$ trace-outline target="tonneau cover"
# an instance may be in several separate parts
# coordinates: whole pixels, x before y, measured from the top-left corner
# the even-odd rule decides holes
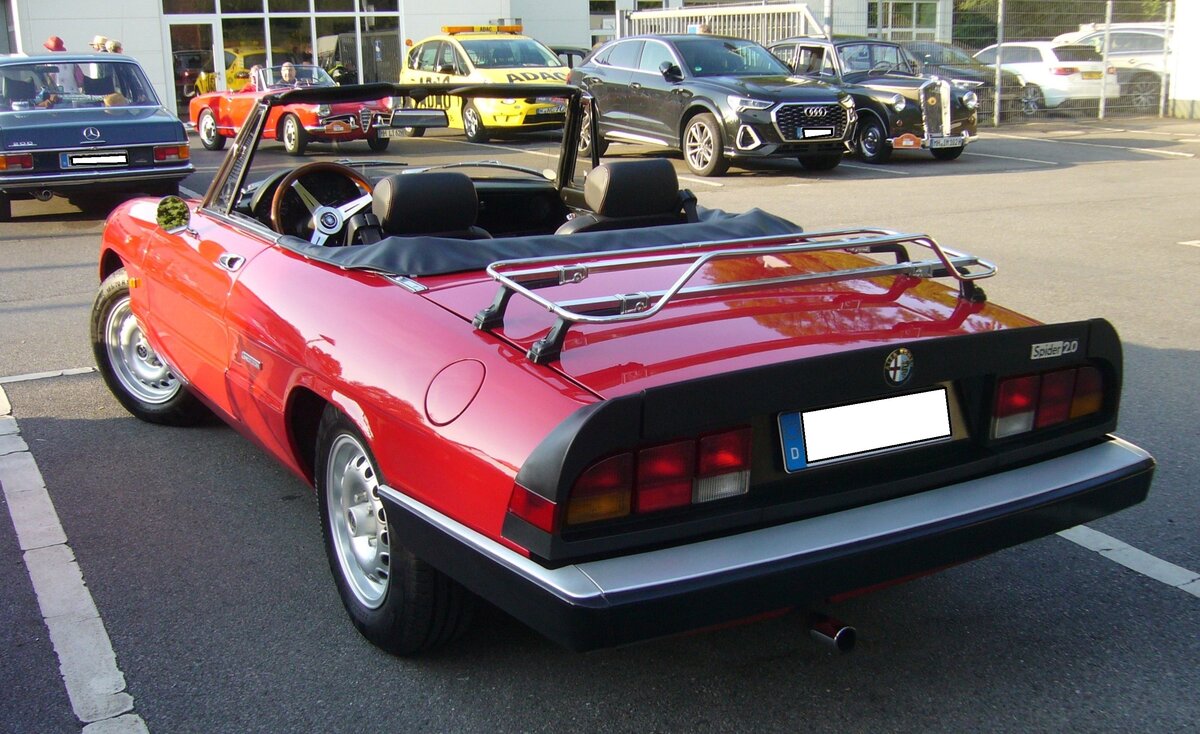
[[[411,277],[429,276],[484,269],[493,262],[512,259],[613,251],[650,246],[714,241],[796,233],[804,231],[799,225],[758,209],[734,215],[717,209],[699,209],[699,222],[619,230],[476,240],[467,240],[426,236],[390,236],[374,244],[343,247],[317,246],[295,236],[282,236],[279,244],[305,257],[347,269],[367,270]]]

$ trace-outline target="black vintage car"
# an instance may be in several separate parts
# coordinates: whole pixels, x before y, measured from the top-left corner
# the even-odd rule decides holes
[[[790,65],[797,75],[838,85],[853,96],[860,117],[852,147],[866,162],[881,163],[889,159],[894,149],[929,150],[939,160],[957,159],[976,135],[978,95],[971,90],[957,87],[948,80],[917,75],[915,63],[899,45],[891,42],[859,38],[828,39],[803,37],[777,42],[770,47],[771,52]]]
[[[927,76],[936,76],[947,80],[960,89],[975,91],[979,98],[979,113],[981,117],[991,117],[994,113],[996,68],[982,63],[957,46],[933,41],[903,41],[899,42],[918,65],[916,71]],[[1025,83],[1020,75],[1008,71],[1001,71],[1001,90],[1002,115],[1010,113],[1024,113],[1022,102]]]
[[[786,157],[798,159],[807,169],[828,170],[839,165],[856,120],[854,102],[849,95],[820,81],[792,77],[790,70],[763,47],[745,39],[695,34],[629,37],[610,42],[569,73],[569,81],[592,94],[598,112],[599,132],[596,146],[601,155],[611,141],[647,143],[680,149],[689,169],[700,176],[722,175],[734,161]]]
[[[122,191],[158,194],[177,193],[179,182],[193,172],[187,138],[181,121],[163,107],[142,69],[134,59],[116,54],[58,54],[28,57],[0,55],[0,222],[11,218],[11,200],[34,198],[47,201],[53,195],[67,196],[78,201],[97,201],[96,192]]]

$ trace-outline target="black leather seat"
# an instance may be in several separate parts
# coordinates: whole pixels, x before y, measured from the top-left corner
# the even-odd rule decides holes
[[[636,228],[697,221],[694,194],[679,189],[677,176],[671,163],[664,158],[604,163],[592,170],[585,181],[584,199],[591,212],[577,215],[558,228],[556,234]]]
[[[384,235],[424,235],[463,239],[490,239],[491,235],[485,230],[475,225],[479,209],[478,197],[473,183],[467,175],[457,172],[423,172],[419,173],[390,175],[377,183],[373,191],[372,210]]]
[[[4,85],[4,95],[10,102],[25,101],[31,101],[35,98],[36,92],[36,86],[34,82],[7,77],[3,79]]]

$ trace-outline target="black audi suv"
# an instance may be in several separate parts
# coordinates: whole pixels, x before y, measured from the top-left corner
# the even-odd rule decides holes
[[[789,68],[758,43],[730,37],[693,34],[685,35],[652,35],[622,38],[601,47],[570,72],[568,80],[591,94],[598,117],[597,153],[603,154],[610,142],[648,143],[681,150],[688,169],[701,176],[722,175],[732,163],[752,159],[795,157],[808,169],[827,170],[838,166],[857,119],[852,98],[840,89],[822,82],[793,76]]]

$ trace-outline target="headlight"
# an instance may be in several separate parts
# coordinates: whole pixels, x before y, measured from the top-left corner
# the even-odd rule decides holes
[[[907,103],[905,97],[899,94],[895,94],[890,100],[889,102],[892,107],[897,113],[905,109]]]
[[[762,110],[767,109],[775,104],[773,101],[756,99],[734,95],[728,95],[727,100],[729,106],[738,111],[746,109],[755,110]]]
[[[962,98],[963,104],[969,109],[973,110],[977,108],[978,104],[978,97],[976,93],[972,91],[967,91]]]
[[[500,101],[504,104],[510,105],[515,104],[516,100],[513,98],[505,98]]]
[[[394,109],[394,101],[392,97],[384,97],[381,101],[383,108],[387,110],[390,110]]]
[[[331,109],[330,105],[322,104],[317,107],[317,114],[322,117],[327,116],[331,114]]]
[[[844,107],[848,109],[855,109],[855,103],[853,98],[848,95],[843,97],[839,98],[839,103]]]

